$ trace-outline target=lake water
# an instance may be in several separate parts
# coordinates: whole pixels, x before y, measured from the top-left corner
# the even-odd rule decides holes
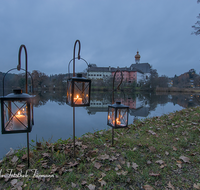
[[[36,93],[36,98],[34,110],[34,125],[32,130],[29,134],[30,144],[31,140],[38,141],[47,141],[51,139],[51,143],[59,139],[65,139],[72,138],[73,132],[73,108],[66,104],[66,96],[65,92],[44,92],[46,91]],[[159,116],[188,107],[193,107],[199,105],[200,100],[198,95],[190,94],[155,94],[149,93],[137,94],[121,92],[115,94],[115,101],[120,101],[124,104],[130,106],[129,119],[129,124],[133,123],[135,119],[140,119],[148,117]],[[75,120],[76,136],[79,137],[88,132],[94,132],[98,130],[111,128],[107,124],[107,118],[108,104],[111,104],[112,93],[91,92],[91,103],[90,107],[77,107],[75,110]],[[0,159],[9,151],[11,146],[14,149],[20,148],[26,146],[27,142],[27,136],[25,132],[24,134],[0,134]]]

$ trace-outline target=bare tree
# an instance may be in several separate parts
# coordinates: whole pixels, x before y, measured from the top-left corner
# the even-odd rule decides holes
[[[200,21],[199,20],[195,23],[196,24],[191,27],[194,28],[194,29],[196,31],[192,32],[192,34],[199,35],[200,33]],[[200,19],[200,14],[196,17],[199,19]],[[200,3],[200,0],[197,0],[197,3]]]

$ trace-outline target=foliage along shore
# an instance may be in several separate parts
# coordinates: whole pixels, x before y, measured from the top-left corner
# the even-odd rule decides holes
[[[173,87],[165,88],[157,87],[155,91],[158,92],[175,92],[190,93],[200,93],[200,88],[181,88]]]
[[[20,149],[12,155],[4,157],[0,162],[0,189],[53,189],[57,190],[72,189],[137,189],[151,190],[154,189],[188,189],[200,189],[200,107],[185,109],[159,117],[147,118],[144,120],[138,120],[127,128],[115,130],[114,146],[111,146],[111,129],[98,131],[84,135],[80,138],[76,139],[76,158],[73,157],[73,144],[71,139],[64,140],[60,139],[56,143],[46,142],[33,142],[32,149],[30,153],[30,169],[27,168],[27,161],[26,148]],[[18,175],[18,177],[11,176],[10,173]],[[13,169],[12,171],[7,169]]]

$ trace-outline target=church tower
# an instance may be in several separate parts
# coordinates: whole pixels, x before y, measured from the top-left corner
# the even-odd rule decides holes
[[[139,51],[137,51],[137,54],[135,56],[135,60],[136,64],[140,63],[140,58]]]

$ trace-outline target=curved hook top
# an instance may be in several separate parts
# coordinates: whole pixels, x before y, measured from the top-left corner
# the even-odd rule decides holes
[[[117,72],[121,72],[121,80],[118,86],[117,85],[117,90],[119,90],[119,86],[120,86],[123,80],[123,75],[121,70],[116,70],[114,74],[113,81],[113,91],[114,89],[114,85],[115,77]]]
[[[73,78],[75,75],[75,53],[76,45],[78,42],[79,46],[78,53],[78,58],[80,61],[80,56],[81,44],[79,40],[76,40],[75,44],[74,45],[73,58]]]
[[[21,66],[21,53],[23,47],[25,51],[25,68],[27,72],[27,51],[26,46],[22,44],[19,49],[18,58],[18,63],[17,70],[19,70],[20,72]]]
[[[115,77],[117,72],[121,72],[121,80],[117,87],[117,90],[119,90],[119,88],[122,83],[123,79],[123,75],[121,70],[117,69],[114,74],[113,79],[113,87],[112,91],[113,89],[112,100],[112,105],[114,102],[114,85]]]
[[[18,57],[18,61],[17,70],[20,71],[21,67],[21,54],[22,48],[24,48],[25,54],[25,67],[26,77],[25,75],[26,79],[26,94],[28,91],[28,79],[27,74],[28,66],[26,65],[28,65],[27,61],[28,63],[27,58],[27,51],[26,46],[22,44],[19,49]]]

